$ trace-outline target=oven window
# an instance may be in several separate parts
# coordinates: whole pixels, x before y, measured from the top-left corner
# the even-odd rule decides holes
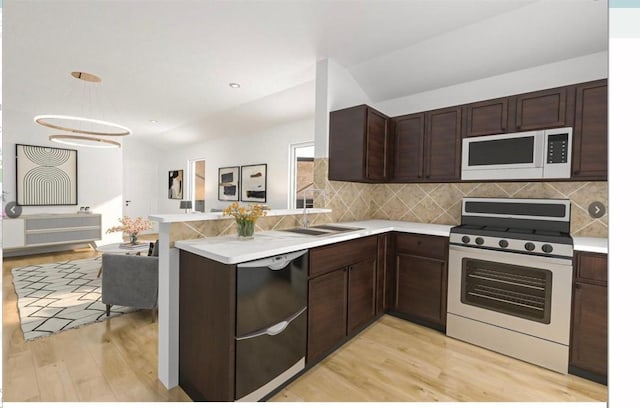
[[[552,281],[552,272],[548,270],[467,258],[462,258],[462,267],[461,298],[462,303],[530,320],[546,324],[550,323]]]

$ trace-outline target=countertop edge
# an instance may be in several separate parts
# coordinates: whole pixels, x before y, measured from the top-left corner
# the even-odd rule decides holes
[[[601,253],[608,254],[608,238],[582,237],[573,237],[574,245],[574,251]]]

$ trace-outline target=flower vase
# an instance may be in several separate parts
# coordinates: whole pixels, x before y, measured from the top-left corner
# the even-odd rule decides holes
[[[237,220],[237,232],[239,240],[248,240],[253,239],[254,231],[254,225],[255,225],[254,221],[244,220]]]
[[[129,241],[130,245],[137,245],[138,243],[138,234],[136,233],[131,233],[129,236]]]

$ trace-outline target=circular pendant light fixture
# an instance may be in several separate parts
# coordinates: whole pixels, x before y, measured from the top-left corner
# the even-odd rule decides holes
[[[105,136],[126,136],[132,133],[130,129],[112,122],[94,119],[63,115],[39,115],[34,118],[34,122],[40,125],[58,130],[90,135]],[[66,121],[79,124],[76,126],[63,125],[62,123],[55,123],[55,121]],[[104,130],[96,129],[90,129],[90,127],[96,125],[102,126]]]
[[[90,136],[63,135],[63,134],[50,136],[49,140],[65,144],[88,147],[120,147],[121,144],[112,140],[104,139],[91,136],[121,137],[133,134],[131,129],[119,124],[108,121],[79,116],[52,114],[39,115],[34,117],[34,122],[42,126],[57,130]],[[70,73],[72,77],[85,82],[94,83],[99,83],[103,81],[99,76],[90,73],[78,71],[74,71]],[[91,103],[92,99],[90,96],[82,106],[91,108]]]
[[[49,140],[55,142],[68,145],[80,147],[105,148],[117,148],[122,147],[120,143],[112,140],[96,138],[96,137],[87,136],[67,135],[62,134],[60,135],[53,135],[49,136]]]

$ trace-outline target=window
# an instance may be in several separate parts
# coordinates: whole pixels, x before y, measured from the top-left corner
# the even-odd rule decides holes
[[[290,159],[291,157],[290,186],[290,199],[289,208],[303,208],[304,202],[304,191],[313,188],[314,166],[314,146],[313,141],[291,145]],[[306,202],[307,208],[313,208],[313,194],[308,194]]]
[[[192,208],[196,211],[201,212],[205,212],[205,160],[202,159],[189,160],[189,197],[192,202]]]

